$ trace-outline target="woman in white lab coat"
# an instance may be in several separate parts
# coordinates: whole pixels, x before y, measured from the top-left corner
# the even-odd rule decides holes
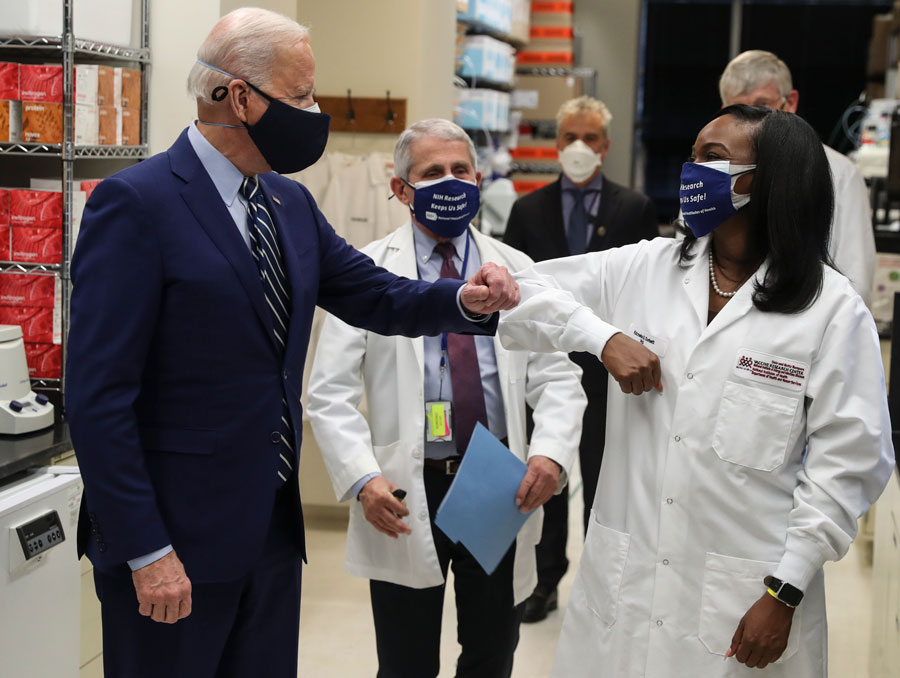
[[[744,106],[730,106],[701,131],[693,148],[696,162],[684,164],[680,199],[689,231],[682,242],[661,238],[614,250],[540,263],[517,275],[524,302],[501,320],[499,334],[510,349],[590,351],[602,359],[620,386],[610,385],[606,451],[589,530],[558,646],[553,675],[559,678],[708,678],[755,675],[754,667],[775,678],[825,678],[827,661],[823,563],[843,557],[856,533],[858,520],[884,488],[894,466],[879,341],[870,313],[847,279],[829,265],[827,249],[833,198],[827,160],[815,132],[798,116]]]

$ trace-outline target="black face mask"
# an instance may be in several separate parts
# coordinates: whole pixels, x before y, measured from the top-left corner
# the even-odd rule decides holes
[[[248,81],[244,80],[251,89],[270,102],[266,111],[254,125],[243,124],[250,137],[270,167],[276,172],[284,174],[300,171],[314,164],[323,154],[328,138],[331,116],[319,112],[317,103],[308,109],[298,109],[270,96]],[[222,101],[228,94],[228,87],[220,86],[212,90],[213,101]],[[202,65],[235,79],[243,79],[199,60]],[[239,128],[239,126],[199,121],[204,124]]]

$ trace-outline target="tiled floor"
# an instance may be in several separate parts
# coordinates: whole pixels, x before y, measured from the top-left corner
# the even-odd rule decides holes
[[[344,531],[312,528],[308,532],[307,540],[311,563],[304,571],[299,653],[300,661],[300,676],[308,678],[327,676],[338,678],[375,677],[377,664],[367,581],[347,575],[343,569],[345,537]],[[843,561],[826,566],[829,619],[830,678],[864,678],[868,673],[868,653],[871,617],[871,565],[866,556],[866,545],[855,545]],[[538,624],[523,625],[513,673],[513,678],[545,678],[549,676],[563,614],[562,609]],[[441,654],[441,678],[453,677],[458,648],[455,638],[455,611],[452,593],[448,593],[444,613],[444,630]],[[581,552],[581,541],[573,537],[580,535],[580,498],[574,497],[571,504],[569,557],[572,564],[560,587],[560,604],[564,607],[570,593],[575,567]]]

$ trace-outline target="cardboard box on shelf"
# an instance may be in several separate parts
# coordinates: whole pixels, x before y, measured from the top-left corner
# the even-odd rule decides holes
[[[30,379],[60,379],[62,372],[62,346],[50,343],[41,343],[25,342],[25,350]]]
[[[574,15],[574,2],[542,2],[536,1],[531,3],[531,12],[530,19],[532,27],[539,26],[561,26],[572,27]]]
[[[10,225],[34,228],[62,228],[63,204],[63,198],[62,193],[57,191],[18,189],[10,189],[9,193],[10,205]]]
[[[135,146],[140,145],[141,141],[140,136],[141,126],[139,109],[123,108],[121,110],[122,129],[121,136],[121,144],[127,146]]]
[[[11,227],[8,225],[0,225],[0,261],[11,261]]]
[[[63,103],[23,101],[22,106],[22,141],[27,143],[58,144],[62,143],[63,119]]]
[[[141,71],[136,69],[121,68],[121,103],[115,105],[120,105],[124,108],[140,109],[141,103]]]
[[[530,18],[530,0],[512,0],[512,19],[510,33],[510,37],[517,42],[523,44],[529,40]]]
[[[53,309],[56,304],[57,292],[56,277],[52,275],[12,274],[0,275],[0,305],[7,306],[24,306],[41,307]]]
[[[11,142],[16,143],[22,141],[22,101],[0,100],[0,142]]]
[[[542,173],[513,173],[510,177],[513,183],[514,188],[517,194],[521,195],[526,194],[552,183],[558,179],[558,174]]]
[[[75,64],[74,92],[76,104],[98,105],[99,66],[95,64]]]
[[[11,227],[12,231],[11,238],[11,251],[12,261],[27,263],[58,264],[62,262],[62,230],[53,228],[35,228]]]
[[[12,62],[0,62],[0,100],[20,100],[19,73],[19,64]]]
[[[533,39],[517,54],[517,63],[524,66],[545,67],[554,67],[571,68],[574,64],[574,44],[572,39]],[[533,31],[538,29],[532,28]]]
[[[558,109],[565,101],[583,95],[583,79],[572,76],[555,76],[517,75],[515,89],[512,94],[511,109],[522,111],[523,120],[555,120]]]
[[[63,103],[63,71],[61,65],[53,64],[20,64],[19,75],[20,98],[24,101],[59,103]]]
[[[99,145],[99,121],[98,106],[86,104],[76,104],[74,123],[75,128],[74,135],[75,145]]]
[[[21,326],[25,342],[48,343],[53,343],[53,309],[42,307],[14,306],[0,306],[0,324],[17,325]]]
[[[97,104],[100,106],[111,106],[116,105],[114,100],[121,98],[121,72],[119,72],[119,79],[117,85],[116,70],[114,67],[100,65],[98,68],[98,93]]]
[[[0,225],[9,225],[9,190],[7,189],[0,188]]]
[[[80,183],[80,187],[81,191],[85,193],[85,201],[89,198],[94,189],[98,186],[102,179],[93,179],[91,180],[82,180]]]
[[[99,122],[98,144],[102,145],[122,145],[122,108],[113,106],[100,106],[98,110]]]

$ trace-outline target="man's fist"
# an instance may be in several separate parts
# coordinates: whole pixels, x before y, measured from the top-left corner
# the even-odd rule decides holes
[[[460,300],[465,310],[472,314],[482,314],[486,315],[503,310],[509,310],[516,307],[520,300],[519,287],[506,268],[489,262],[481,267],[469,280],[462,290]]]
[[[144,567],[134,571],[132,575],[139,605],[139,613],[144,616],[149,616],[153,621],[172,624],[190,615],[192,604],[191,594],[192,587],[181,562],[173,550],[162,558]]]
[[[411,529],[400,519],[409,514],[408,508],[391,493],[399,488],[382,476],[376,476],[365,484],[358,497],[363,507],[366,519],[379,531],[395,539],[401,534],[411,534]]]
[[[609,339],[601,354],[601,359],[605,367],[617,382],[624,393],[638,395],[655,388],[662,393],[660,362],[658,356],[638,342],[621,333],[617,333]]]

